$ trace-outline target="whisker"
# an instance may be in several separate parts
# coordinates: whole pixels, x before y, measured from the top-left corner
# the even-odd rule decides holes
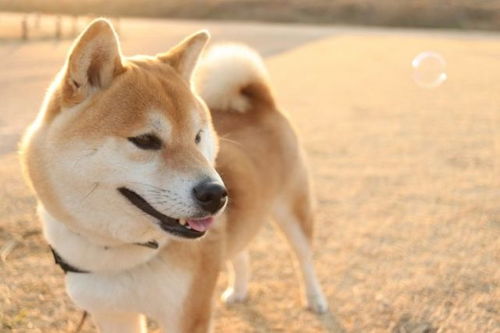
[[[81,201],[82,202],[86,200],[97,188],[99,185],[100,184],[96,182],[91,189],[83,198]]]
[[[152,188],[153,189],[155,189],[162,192],[167,190],[165,190],[159,187],[149,184],[138,182],[129,182],[132,183],[139,184],[144,186],[148,186]]]
[[[231,143],[232,143],[241,147],[243,146],[240,142],[230,139],[227,138],[223,136],[220,136],[219,139],[223,141],[225,141]]]
[[[96,152],[97,152],[97,149],[95,148],[91,149],[88,149],[86,153],[82,155],[74,162],[73,167],[74,168],[76,168],[80,161],[85,158],[90,156]]]

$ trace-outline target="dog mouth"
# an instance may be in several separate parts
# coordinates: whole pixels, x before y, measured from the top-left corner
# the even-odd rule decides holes
[[[214,217],[213,216],[201,218],[190,218],[176,219],[168,216],[158,211],[141,196],[135,192],[125,187],[121,187],[116,189],[132,204],[142,211],[158,220],[158,224],[162,230],[179,237],[191,239],[195,239],[203,236],[214,221]]]

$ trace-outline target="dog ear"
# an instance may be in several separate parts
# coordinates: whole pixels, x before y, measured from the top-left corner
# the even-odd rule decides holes
[[[87,98],[93,89],[102,89],[107,88],[115,77],[124,71],[121,59],[121,52],[117,36],[110,22],[104,19],[98,19],[93,21],[77,39],[74,44],[67,59],[66,72],[64,78],[63,98],[67,101],[76,104]]]
[[[200,55],[207,43],[210,37],[209,33],[205,30],[201,30],[189,36],[173,48],[166,53],[158,54],[157,58],[161,61],[166,63],[173,67],[186,81],[190,82],[193,71],[198,61]]]

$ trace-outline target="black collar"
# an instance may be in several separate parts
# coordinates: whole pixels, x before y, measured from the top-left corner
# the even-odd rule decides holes
[[[49,245],[51,251],[53,255],[55,263],[56,264],[63,270],[64,274],[68,272],[77,273],[92,273],[89,271],[85,271],[87,270],[80,269],[66,262],[53,247]],[[145,243],[134,243],[135,245],[147,247],[153,249],[158,249],[159,245],[157,241],[153,240]]]
[[[82,270],[71,265],[64,260],[55,250],[55,249],[50,246],[50,248],[54,258],[55,264],[59,265],[65,275],[67,272],[78,273],[91,273],[88,271]]]

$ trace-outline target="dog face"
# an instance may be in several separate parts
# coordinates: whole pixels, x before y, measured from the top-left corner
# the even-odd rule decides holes
[[[209,37],[205,31],[192,35],[169,52],[152,57],[122,58],[114,31],[106,21],[97,20],[78,39],[69,56],[67,63],[49,94],[43,111],[29,132],[25,141],[25,151],[31,151],[25,159],[29,178],[44,208],[75,231],[103,239],[111,239],[123,242],[144,242],[161,237],[197,238],[203,236],[213,221],[213,217],[223,209],[227,201],[226,189],[214,166],[217,149],[217,142],[207,107],[192,90],[190,84],[191,74],[201,52]]]

